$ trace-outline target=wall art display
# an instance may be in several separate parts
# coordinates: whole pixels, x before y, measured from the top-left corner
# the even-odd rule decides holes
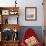
[[[37,8],[35,7],[26,7],[25,10],[25,20],[30,21],[38,20],[37,19]]]

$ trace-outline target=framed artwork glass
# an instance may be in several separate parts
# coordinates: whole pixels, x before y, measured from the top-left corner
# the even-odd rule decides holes
[[[25,10],[25,20],[29,21],[33,21],[37,20],[37,8],[35,7],[26,7]]]

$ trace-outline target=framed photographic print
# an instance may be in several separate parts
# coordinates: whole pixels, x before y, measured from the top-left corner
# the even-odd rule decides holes
[[[9,15],[9,10],[2,10],[2,15]]]
[[[29,21],[33,21],[37,20],[37,8],[35,7],[26,7],[25,10],[25,20]]]

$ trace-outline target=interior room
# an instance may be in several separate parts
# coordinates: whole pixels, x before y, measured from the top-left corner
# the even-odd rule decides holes
[[[0,0],[0,46],[46,46],[46,1],[44,0]],[[28,31],[28,32],[27,33],[27,31]]]

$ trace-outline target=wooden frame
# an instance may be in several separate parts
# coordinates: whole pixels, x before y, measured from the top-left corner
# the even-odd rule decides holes
[[[0,16],[0,25],[1,23],[1,14]]]
[[[19,7],[0,7],[0,15],[1,17],[0,17],[0,24],[18,24],[18,16],[19,16]],[[11,19],[9,19],[9,16],[11,16]],[[13,22],[13,20],[15,21]],[[13,19],[12,19],[13,18]],[[15,20],[14,20],[15,19]]]
[[[0,42],[1,40],[1,31],[0,33]]]
[[[0,7],[0,21],[1,21],[1,24],[0,24],[0,32],[1,32],[0,34],[1,34],[0,38],[1,37],[1,39],[0,39],[0,46],[18,46],[19,39],[16,40],[15,38],[15,42],[14,39],[10,39],[11,40],[5,41],[5,40],[2,40],[2,34],[3,34],[3,31],[4,29],[11,29],[11,32],[13,30],[14,32],[17,32],[17,34],[20,28],[19,28],[19,24],[18,24],[18,17],[19,17],[19,7]],[[15,12],[14,14],[11,14],[10,12]],[[12,23],[13,21],[14,20],[16,22]],[[16,13],[16,11],[18,12]],[[14,19],[14,17],[16,18]],[[13,10],[13,11],[10,11]],[[10,17],[10,16],[12,16]],[[15,29],[17,29],[15,30]],[[15,44],[15,43],[17,43]],[[13,44],[11,45],[11,44]],[[16,16],[17,16],[17,17]],[[12,18],[11,18],[12,17]],[[16,19],[17,18],[17,19]],[[16,21],[15,20],[16,20]],[[11,21],[11,22],[10,21]],[[17,35],[16,36],[17,36]]]
[[[0,14],[3,15],[9,15],[7,16],[12,15],[13,15],[17,16],[15,15],[19,16],[19,7],[0,7]]]
[[[28,21],[36,21],[37,19],[37,8],[35,7],[26,7],[25,10],[25,20]]]

